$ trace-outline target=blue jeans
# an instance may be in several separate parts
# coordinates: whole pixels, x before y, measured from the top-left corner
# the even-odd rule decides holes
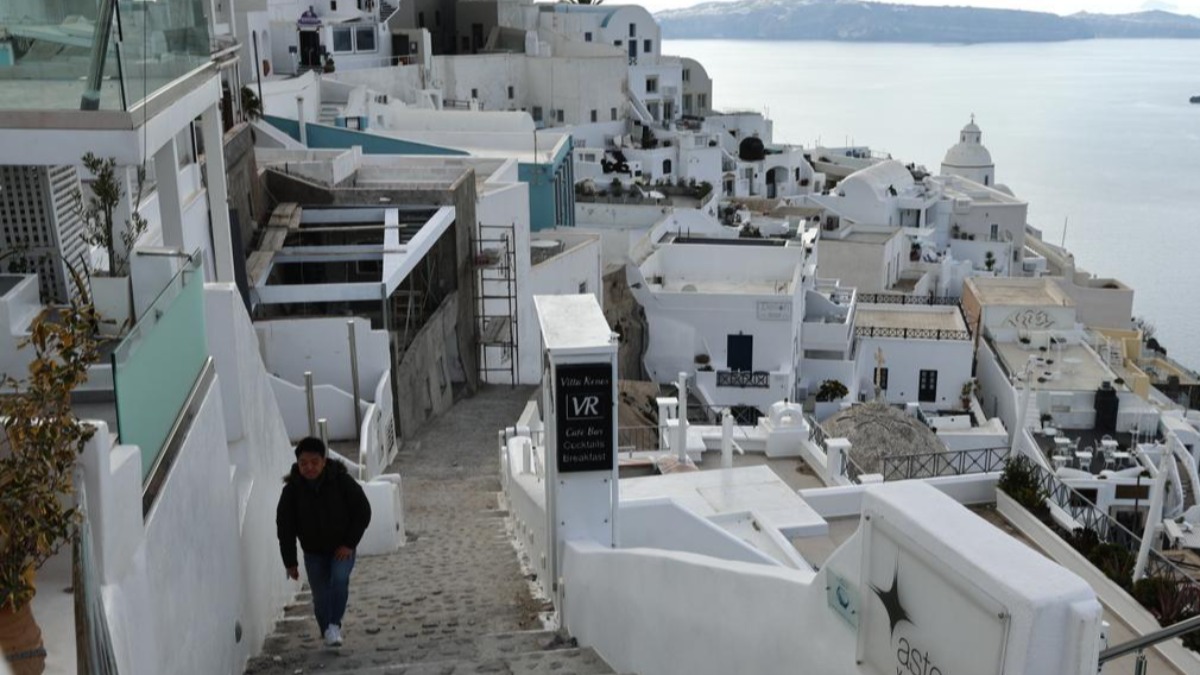
[[[322,636],[329,625],[341,625],[348,601],[349,579],[355,563],[354,553],[347,560],[336,560],[333,554],[312,554],[305,552],[304,559],[309,585],[311,590],[315,614]]]

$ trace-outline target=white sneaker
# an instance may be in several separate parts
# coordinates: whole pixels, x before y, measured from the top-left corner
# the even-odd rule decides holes
[[[326,630],[324,636],[327,646],[341,646],[343,643],[343,639],[340,632],[340,626],[331,623]]]

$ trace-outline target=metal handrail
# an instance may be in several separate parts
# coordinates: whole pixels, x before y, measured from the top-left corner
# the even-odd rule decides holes
[[[1099,656],[1099,663],[1103,664],[1107,661],[1135,652],[1140,652],[1147,648],[1169,639],[1175,638],[1191,632],[1200,629],[1200,616],[1196,616],[1171,625],[1159,630],[1102,651]]]

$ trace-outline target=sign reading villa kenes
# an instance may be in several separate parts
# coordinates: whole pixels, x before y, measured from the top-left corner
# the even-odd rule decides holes
[[[942,557],[936,556],[894,530],[876,513],[864,530],[865,539],[860,597],[862,610],[859,628],[858,658],[869,671],[881,675],[996,675],[1002,672],[1008,627],[1008,614],[1002,604],[989,596],[976,584],[951,567]]]
[[[556,366],[557,468],[559,472],[612,471],[615,459],[613,380],[612,365],[608,363],[565,364]]]

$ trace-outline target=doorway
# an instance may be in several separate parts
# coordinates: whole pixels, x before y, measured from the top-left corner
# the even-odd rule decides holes
[[[753,335],[727,335],[727,366],[732,371],[738,371],[749,372],[753,370]]]

